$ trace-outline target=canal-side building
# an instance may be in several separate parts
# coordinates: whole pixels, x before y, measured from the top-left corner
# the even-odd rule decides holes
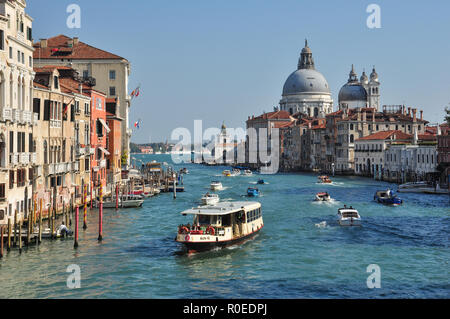
[[[440,180],[442,184],[446,185],[449,190],[450,188],[450,129],[448,125],[444,125],[446,129],[440,131],[443,134],[438,134],[437,138],[438,168],[441,173]]]
[[[111,154],[107,149],[107,136],[111,130],[106,122],[106,95],[91,88],[86,88],[85,92],[89,94],[91,98],[91,134],[90,138],[91,152],[91,179],[92,183],[91,188],[95,191],[91,194],[97,194],[98,187],[102,186],[106,190],[107,175],[106,166],[106,157]]]
[[[33,197],[40,206],[42,200],[44,214],[48,214],[49,208],[60,212],[65,204],[67,207],[79,191],[76,186],[80,176],[80,164],[76,157],[77,136],[75,128],[76,124],[75,117],[81,103],[89,102],[89,98],[83,96],[71,88],[61,83],[61,73],[69,69],[53,66],[46,66],[35,69],[36,74],[34,84],[33,112],[37,115],[37,124],[34,130],[34,143],[38,151],[34,168]]]
[[[400,143],[409,143],[411,140],[411,135],[399,131],[391,130],[389,131],[381,131],[359,139],[355,140],[355,174],[358,175],[373,177],[382,178],[385,167],[385,150],[392,145]]]
[[[107,125],[111,130],[107,136],[106,143],[106,148],[109,153],[106,158],[107,180],[107,184],[110,188],[117,184],[121,182],[121,155],[122,155],[120,151],[121,147],[121,124],[122,120],[117,114],[119,107],[119,100],[116,98],[111,98],[106,100],[106,113]]]
[[[130,62],[126,59],[117,55],[91,46],[81,41],[77,37],[71,38],[64,35],[59,35],[54,37],[40,40],[40,42],[35,43],[34,62],[36,66],[47,65],[59,65],[68,66],[76,70],[84,80],[91,81],[93,89],[103,94],[108,98],[117,98],[119,107],[118,111],[116,115],[122,119],[121,124],[121,154],[126,153],[129,161],[129,145],[131,134],[131,130],[129,127],[129,108],[131,104],[131,97],[128,90],[128,85],[131,68]]]
[[[90,95],[83,91],[83,87],[86,86],[76,70],[66,67],[57,67],[60,74],[60,82],[61,90],[67,94],[72,94],[74,98],[73,102],[70,106],[70,111],[71,121],[74,117],[74,131],[72,135],[74,140],[73,147],[74,145],[74,165],[75,169],[72,179],[73,192],[75,203],[82,204],[82,198],[84,185],[90,185],[90,157],[91,153],[90,140],[90,135],[91,129],[90,125],[91,101]]]
[[[8,218],[13,221],[14,213],[18,212],[18,218],[25,218],[32,207],[32,163],[35,159],[35,149],[33,143],[33,132],[34,118],[32,112],[32,96],[34,73],[33,69],[32,24],[33,20],[25,11],[27,2],[16,0],[0,1],[0,224],[7,224]]]

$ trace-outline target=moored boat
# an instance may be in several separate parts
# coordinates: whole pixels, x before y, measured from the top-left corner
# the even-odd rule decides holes
[[[438,183],[434,185],[425,181],[421,181],[419,182],[415,182],[405,183],[398,186],[398,192],[422,193],[431,194],[450,194],[450,191],[446,189],[442,189]]]
[[[127,196],[119,196],[118,203],[118,207],[121,208],[133,208],[140,207],[142,206],[144,201],[144,197],[140,195],[134,195],[130,194]],[[111,200],[107,200],[103,202],[103,208],[116,208],[116,200],[115,196],[110,198],[112,199]],[[97,208],[99,206],[99,202],[97,202],[96,204]]]
[[[344,208],[339,208],[338,211],[338,221],[341,226],[361,226],[361,218],[357,210],[351,207],[351,205],[348,209],[345,205]]]
[[[222,183],[218,181],[212,181],[210,185],[211,190],[215,191],[219,191],[223,189]]]
[[[220,199],[219,195],[215,194],[206,193],[206,194],[201,197],[201,201],[203,205],[214,205],[218,203],[219,203]]]
[[[250,197],[255,197],[259,196],[260,192],[259,194],[259,189],[257,188],[249,187],[247,190],[247,195]]]
[[[224,170],[222,173],[223,175],[228,177],[232,175],[231,171],[229,170]]]
[[[252,176],[253,174],[251,170],[244,170],[244,171],[243,175],[246,176]]]
[[[326,192],[320,192],[315,195],[315,201],[330,201],[331,199],[330,195]]]
[[[397,206],[397,205],[401,205],[403,202],[403,200],[399,198],[388,189],[388,190],[377,191],[374,196],[374,200],[381,204]]]
[[[264,226],[262,217],[261,204],[257,202],[221,202],[214,206],[201,206],[183,211],[182,215],[193,215],[193,224],[179,225],[176,241],[183,244],[189,252],[199,252],[217,248],[224,248],[228,246],[241,243],[257,234]]]

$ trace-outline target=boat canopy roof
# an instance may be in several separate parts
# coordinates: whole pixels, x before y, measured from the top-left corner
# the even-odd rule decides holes
[[[215,215],[215,216],[231,214],[240,211],[244,209],[245,211],[256,209],[261,207],[261,204],[258,202],[254,202],[240,201],[238,202],[221,202],[213,206],[202,206],[191,208],[180,213],[183,215],[188,215],[186,214],[195,215]]]

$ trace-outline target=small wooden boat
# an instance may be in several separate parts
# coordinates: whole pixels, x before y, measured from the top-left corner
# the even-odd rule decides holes
[[[250,197],[256,197],[260,195],[258,188],[253,188],[251,187],[247,189],[247,195]]]
[[[326,192],[320,192],[315,195],[315,201],[330,201],[331,199],[330,195]]]
[[[224,170],[222,173],[223,175],[227,177],[231,176],[231,174],[232,174],[230,170]]]
[[[339,208],[338,211],[338,221],[341,226],[361,226],[361,218],[357,210],[353,208],[352,207],[348,208],[344,206],[344,208]]]
[[[121,208],[133,208],[142,207],[144,201],[144,197],[140,195],[134,195],[130,194],[126,196],[119,196],[118,203],[118,207]],[[116,208],[116,199],[114,195],[110,200],[107,200],[103,202],[103,208]],[[97,201],[95,205],[97,207],[99,207],[99,202]]]
[[[198,252],[205,251],[216,248],[222,248],[241,243],[254,237],[264,226],[262,217],[261,204],[257,202],[250,202],[244,201],[240,202],[221,202],[214,206],[201,206],[183,211],[182,216],[193,215],[193,224],[179,225],[176,241],[183,244],[186,248],[188,252]]]
[[[218,181],[212,181],[210,185],[211,190],[215,191],[219,191],[223,189],[222,183]]]
[[[397,206],[402,204],[403,203],[402,199],[399,198],[388,189],[389,190],[381,191],[377,191],[374,196],[374,200],[381,204]]]
[[[214,205],[218,203],[219,203],[220,199],[219,196],[220,195],[207,193],[201,197],[201,201],[203,205]]]

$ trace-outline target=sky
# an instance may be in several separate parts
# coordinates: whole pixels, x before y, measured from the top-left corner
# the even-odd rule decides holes
[[[203,129],[221,126],[223,122],[230,128],[245,128],[245,122],[249,116],[271,111],[279,103],[285,79],[297,68],[298,59],[306,37],[317,68],[328,81],[336,110],[339,90],[347,81],[353,63],[359,77],[364,69],[369,75],[374,65],[380,80],[381,105],[404,104],[424,111],[424,118],[432,123],[443,122],[445,106],[450,106],[450,0],[425,1],[337,0],[277,0],[126,0],[27,0],[27,12],[33,19],[33,36],[35,41],[61,34],[73,37],[78,36],[83,42],[129,59],[132,68],[129,84],[129,92],[140,84],[142,94],[131,102],[129,126],[141,119],[140,129],[133,129],[132,141],[138,143],[167,141],[175,128],[184,127],[193,131],[194,120],[203,120]],[[81,7],[81,27],[72,29],[67,26],[67,7],[74,3]],[[366,21],[371,13],[365,11],[371,3],[380,5],[381,28],[368,28]]]

